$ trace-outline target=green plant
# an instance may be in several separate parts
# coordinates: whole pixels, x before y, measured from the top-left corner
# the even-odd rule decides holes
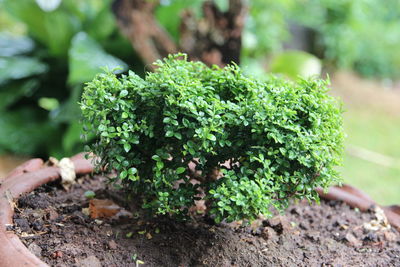
[[[289,0],[254,0],[249,2],[249,17],[245,26],[243,45],[243,62],[253,68],[259,67],[258,61],[267,55],[281,52],[285,42],[291,44],[297,40],[290,40],[294,36],[290,31],[290,25],[304,26],[316,33],[314,38],[303,36],[308,39],[310,52],[314,53],[328,64],[340,68],[353,69],[364,76],[370,77],[391,78],[399,78],[400,55],[398,47],[400,42],[400,33],[398,29],[398,21],[400,17],[400,2],[395,0],[387,0],[384,5],[380,0],[365,0],[361,1],[345,0],[305,0],[301,1]],[[294,34],[302,34],[298,32]]]
[[[381,5],[381,1],[375,0],[354,1],[348,0],[307,0],[303,3],[297,3],[291,12],[297,23],[307,25],[316,31],[318,37],[316,41],[324,48],[324,59],[329,62],[340,68],[350,68],[355,70],[365,76],[374,77],[393,78],[399,76],[399,62],[400,54],[397,48],[400,41],[400,35],[397,29],[397,25],[400,14],[399,10],[400,5],[399,1],[391,0],[385,1],[385,5]],[[316,15],[309,17],[310,12]]]
[[[118,178],[127,184],[132,192],[142,197],[143,207],[151,209],[155,214],[169,214],[184,218],[199,194],[199,190],[204,191],[208,211],[218,223],[222,220],[254,219],[260,214],[270,214],[271,205],[281,210],[287,205],[290,197],[314,199],[318,198],[314,188],[318,186],[326,187],[339,180],[334,167],[340,163],[343,138],[341,109],[336,100],[326,94],[327,89],[325,81],[315,79],[303,80],[294,83],[270,76],[266,81],[258,81],[243,75],[238,66],[232,65],[221,69],[215,66],[210,69],[200,62],[188,62],[185,55],[176,55],[155,63],[158,68],[143,79],[132,72],[119,78],[110,72],[97,75],[84,89],[81,105],[86,133],[98,135],[98,141],[87,149],[100,157],[99,166],[119,171]],[[189,181],[193,174],[187,165],[195,163],[199,184],[194,184]]]
[[[82,83],[89,81],[105,66],[112,68],[117,66],[126,67],[125,61],[133,67],[132,61],[126,61],[126,58],[132,58],[132,50],[129,43],[119,35],[110,7],[111,0],[75,1],[77,0],[52,1],[55,10],[48,10],[42,1],[23,0],[19,1],[3,0],[0,4],[0,98],[4,100],[0,105],[0,153],[10,153],[45,156],[49,154],[60,157],[66,154],[72,154],[82,150],[83,146],[79,136],[82,131],[78,122],[80,114],[78,103],[81,93]]]

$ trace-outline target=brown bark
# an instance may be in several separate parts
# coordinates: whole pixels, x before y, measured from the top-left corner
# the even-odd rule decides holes
[[[134,49],[143,60],[146,65],[152,63],[156,60],[166,56],[168,54],[179,51],[187,53],[190,59],[203,61],[208,65],[215,64],[222,67],[233,62],[240,64],[241,36],[244,24],[246,8],[242,0],[229,0],[229,9],[225,12],[221,12],[213,1],[208,0],[203,3],[203,17],[197,20],[191,10],[185,10],[181,15],[180,38],[179,45],[175,43],[165,30],[158,24],[154,16],[154,10],[158,4],[158,1],[135,0],[115,0],[113,3],[113,11],[117,19],[119,27],[123,33],[130,41]],[[171,16],[176,16],[180,14],[171,14]]]
[[[241,36],[244,24],[246,9],[242,0],[229,0],[229,8],[227,12],[221,12],[213,1],[206,1],[203,5],[203,13],[204,17],[197,21],[191,10],[187,10],[183,12],[180,30],[181,34],[180,45],[182,49],[194,60],[200,60],[209,65],[215,64],[222,67],[233,62],[240,64],[240,53],[242,44],[241,40]]]
[[[145,64],[150,64],[160,58],[167,56],[168,54],[177,52],[177,47],[168,34],[157,22],[154,17],[154,10],[158,3],[157,1],[135,0],[117,0],[113,2],[113,11],[117,19],[118,25],[122,32],[130,41],[134,49],[143,60]],[[153,68],[151,64],[149,68]]]

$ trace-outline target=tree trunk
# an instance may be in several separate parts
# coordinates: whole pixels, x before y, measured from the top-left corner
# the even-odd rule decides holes
[[[158,3],[157,1],[135,0],[115,0],[113,3],[113,11],[116,17],[118,25],[122,32],[130,41],[137,54],[141,57],[144,63],[154,69],[154,67],[151,63],[171,53],[175,53],[179,51],[187,54],[191,60],[199,60],[209,65],[215,64],[221,67],[233,62],[239,64],[240,62],[240,54],[242,42],[241,38],[246,12],[247,9],[242,0],[229,0],[229,9],[225,12],[221,12],[213,1],[205,1],[203,4],[203,17],[197,20],[191,10],[184,10],[181,15],[182,19],[180,27],[180,37],[179,44],[176,44],[169,35],[156,20],[154,14],[154,10]]]

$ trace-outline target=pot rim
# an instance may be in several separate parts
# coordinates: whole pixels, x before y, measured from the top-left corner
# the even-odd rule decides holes
[[[14,204],[17,199],[23,194],[31,192],[43,184],[56,180],[60,178],[60,171],[58,167],[52,166],[45,166],[43,160],[35,158],[27,161],[16,168],[7,175],[0,185],[0,267],[25,266],[35,267],[36,266],[44,267],[49,266],[28,250],[28,248],[22,242],[17,235],[11,231],[7,231],[7,226],[13,225]],[[84,158],[84,153],[80,153],[70,158],[74,164],[76,174],[87,174],[93,172],[94,168],[90,161]]]

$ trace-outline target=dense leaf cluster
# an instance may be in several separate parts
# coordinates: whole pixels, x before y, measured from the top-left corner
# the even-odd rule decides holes
[[[155,63],[158,67],[154,73],[147,73],[145,80],[132,72],[119,78],[111,72],[97,75],[84,89],[81,105],[88,134],[96,134],[99,140],[89,148],[102,159],[100,166],[118,170],[118,178],[127,183],[132,191],[142,197],[144,207],[152,209],[156,214],[185,216],[189,207],[193,205],[200,192],[204,192],[208,211],[218,222],[222,220],[254,219],[260,214],[268,214],[271,206],[281,209],[286,206],[290,197],[316,199],[317,195],[313,189],[318,186],[325,187],[337,181],[338,177],[334,167],[340,163],[343,139],[341,109],[336,100],[327,94],[326,82],[318,79],[300,80],[294,83],[271,76],[265,82],[246,77],[237,66],[233,65],[222,69],[217,67],[209,68],[200,62],[188,62],[184,55],[176,55]],[[188,167],[189,163],[197,165],[195,175]],[[189,179],[195,176],[200,183],[192,184]]]

